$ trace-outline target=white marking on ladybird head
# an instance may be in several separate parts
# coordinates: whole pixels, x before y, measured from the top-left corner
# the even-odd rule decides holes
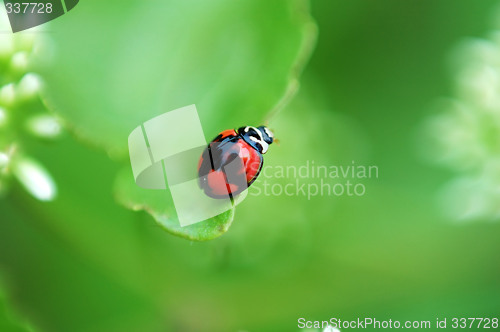
[[[264,133],[258,128],[250,126],[248,126],[244,128],[244,130],[245,134],[249,134],[246,136],[248,136],[250,140],[256,143],[257,147],[262,154],[266,153],[268,149],[269,145],[265,140],[264,137]]]
[[[250,140],[251,140],[260,145],[261,151],[259,151],[263,154],[267,152],[269,144],[265,142],[265,141],[258,138],[254,136],[250,136]]]
[[[244,130],[246,134],[247,133],[251,130],[255,131],[262,139],[262,134],[258,128],[252,126],[248,126],[247,127],[246,126]]]
[[[274,134],[266,127],[264,127],[264,130],[268,137],[273,138],[274,138]]]

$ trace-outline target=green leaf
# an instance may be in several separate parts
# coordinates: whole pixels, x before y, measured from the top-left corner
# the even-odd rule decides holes
[[[224,0],[181,0],[157,2],[89,1],[82,2],[69,19],[54,22],[55,64],[43,74],[48,84],[44,97],[47,104],[61,116],[80,138],[104,148],[114,156],[124,157],[127,153],[127,138],[131,131],[144,122],[167,111],[191,104],[197,105],[207,141],[211,140],[220,130],[247,125],[259,125],[287,102],[296,90],[298,76],[314,45],[316,28],[309,15],[306,0],[244,0],[240,1]],[[234,214],[234,209],[216,217],[188,227],[180,228],[168,191],[143,190],[133,183],[130,171],[118,177],[116,186],[118,200],[128,208],[148,211],[162,227],[172,233],[193,240],[208,240],[223,234],[230,227]]]
[[[172,234],[180,236],[190,240],[204,241],[213,239],[225,233],[229,228],[233,220],[234,214],[234,208],[215,217],[189,226],[181,227],[176,217],[175,209],[170,201],[170,194],[168,190],[151,190],[140,188],[134,183],[132,174],[129,168],[125,168],[117,177],[115,188],[116,197],[119,202],[130,209],[137,211],[144,210],[153,216],[159,225]]]
[[[182,0],[149,2],[145,1],[134,2],[89,0],[82,3],[65,19],[55,21],[52,27],[55,46],[54,65],[43,74],[49,86],[45,95],[48,104],[63,117],[79,136],[118,155],[127,155],[127,138],[131,131],[143,122],[167,111],[193,104],[197,105],[207,139],[211,139],[221,130],[248,124],[261,125],[266,115],[287,91],[296,79],[310,53],[315,34],[315,27],[308,15],[306,0],[240,0]]]

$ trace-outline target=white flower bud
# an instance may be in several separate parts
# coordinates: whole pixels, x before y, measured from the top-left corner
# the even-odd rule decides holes
[[[42,86],[42,80],[40,76],[36,74],[32,73],[27,73],[23,77],[19,83],[17,90],[20,96],[26,98],[30,98],[36,96],[40,90]]]
[[[27,123],[27,129],[36,135],[45,138],[53,138],[59,135],[62,129],[60,124],[56,118],[50,115],[41,115],[30,118]]]
[[[2,152],[0,152],[0,170],[7,166],[9,162],[10,159],[8,155]]]
[[[57,188],[55,182],[52,177],[45,168],[36,161],[28,158],[21,158],[23,159],[17,160],[13,168],[13,173],[26,190],[34,197],[41,201],[51,201],[57,196]]]
[[[5,109],[1,107],[0,108],[0,127],[2,127],[7,121],[7,113]]]
[[[15,88],[13,83],[10,83],[0,88],[0,104],[9,105],[11,105],[15,100],[16,95]]]
[[[25,52],[17,52],[12,56],[11,61],[11,67],[16,70],[21,72],[26,70],[28,66],[29,62],[29,57],[27,53]]]

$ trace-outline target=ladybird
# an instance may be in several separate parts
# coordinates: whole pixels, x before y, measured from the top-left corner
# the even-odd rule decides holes
[[[257,178],[263,166],[263,155],[267,152],[269,145],[273,143],[274,139],[273,134],[267,127],[263,126],[258,127],[246,126],[236,130],[232,129],[222,131],[221,133],[210,142],[202,154],[198,166],[199,185],[209,197],[220,199],[231,198],[239,194],[249,187]]]

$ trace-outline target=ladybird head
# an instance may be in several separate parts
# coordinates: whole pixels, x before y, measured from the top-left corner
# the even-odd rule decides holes
[[[264,126],[257,127],[248,126],[244,127],[239,127],[238,132],[244,139],[244,140],[258,151],[263,154],[267,152],[269,145],[273,143],[274,139],[273,133],[266,127]]]

